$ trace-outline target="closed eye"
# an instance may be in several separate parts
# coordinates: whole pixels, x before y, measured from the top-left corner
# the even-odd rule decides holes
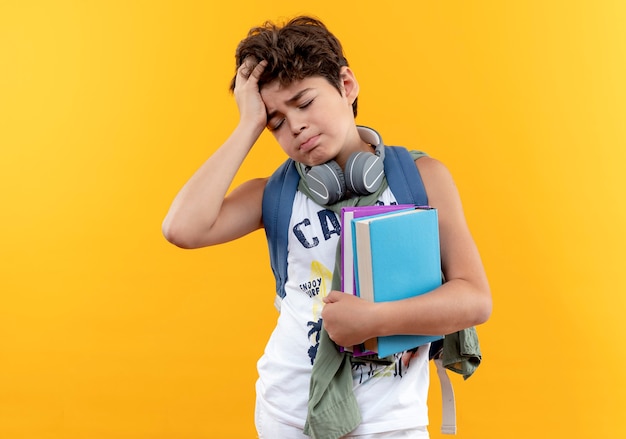
[[[297,108],[302,109],[304,109],[308,107],[309,105],[313,103],[314,99],[311,99],[302,104]]]
[[[268,127],[269,131],[275,131],[279,129],[282,126],[285,119],[283,118],[276,121],[269,121],[271,122],[267,124],[267,129]]]
[[[277,119],[278,113],[274,111],[268,119],[267,127],[269,131],[273,132],[279,129],[283,124],[285,118]],[[298,110],[303,110],[310,106],[314,102],[315,98],[312,98],[297,106]]]

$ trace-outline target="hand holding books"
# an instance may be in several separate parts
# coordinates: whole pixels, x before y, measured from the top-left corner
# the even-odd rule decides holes
[[[372,206],[360,208],[349,208],[342,212],[343,227],[342,232],[342,285],[346,293],[354,293],[363,299],[373,302],[400,300],[426,293],[438,287],[442,282],[437,213],[435,209],[402,205],[400,206]],[[381,358],[419,346],[443,338],[439,336],[407,335],[392,335],[394,336],[375,337],[365,343],[365,347],[355,346],[351,348],[355,356],[376,354]],[[351,289],[351,278],[355,288]]]

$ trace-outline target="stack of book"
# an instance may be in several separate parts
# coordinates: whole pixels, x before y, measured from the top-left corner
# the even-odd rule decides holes
[[[347,293],[354,294],[366,300],[380,302],[400,300],[427,293],[442,284],[438,220],[436,209],[406,205],[383,206],[346,207],[342,209],[341,269],[342,273],[342,290]],[[362,345],[343,348],[356,356],[375,355],[381,358],[411,349],[442,338],[442,336],[408,335],[381,336],[367,341]]]

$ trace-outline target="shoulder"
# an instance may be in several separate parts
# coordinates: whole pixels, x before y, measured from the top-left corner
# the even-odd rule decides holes
[[[427,155],[419,157],[414,161],[417,167],[421,174],[437,177],[449,176],[450,174],[447,167],[440,161]]]
[[[414,161],[426,187],[430,186],[433,190],[443,185],[445,187],[451,184],[453,185],[453,178],[448,168],[440,161],[429,156],[423,156]]]
[[[420,174],[429,199],[429,204],[433,207],[446,210],[459,210],[461,202],[458,191],[452,175],[447,166],[438,160],[428,156],[424,156],[416,160],[415,162]]]

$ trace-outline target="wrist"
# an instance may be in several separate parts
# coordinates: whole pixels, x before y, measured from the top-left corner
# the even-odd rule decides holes
[[[393,328],[394,311],[393,310],[393,302],[381,302],[377,303],[373,303],[373,312],[371,320],[372,324],[371,330],[375,333],[371,336],[385,336],[394,335]]]
[[[256,117],[250,117],[240,116],[238,127],[245,130],[249,130],[258,137],[262,133],[265,128],[267,120],[263,119],[260,119]]]
[[[247,139],[249,144],[250,143],[252,147],[263,131],[265,127],[264,125],[259,125],[256,121],[250,120],[240,119],[234,131],[234,133],[238,135]]]

